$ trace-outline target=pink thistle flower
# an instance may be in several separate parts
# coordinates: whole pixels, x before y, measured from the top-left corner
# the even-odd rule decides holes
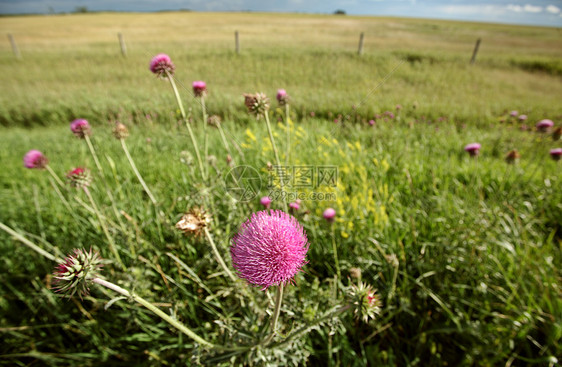
[[[334,221],[336,214],[336,213],[335,209],[331,208],[327,208],[323,213],[323,217],[330,223]]]
[[[543,119],[536,124],[536,127],[539,132],[547,132],[554,124],[552,120],[547,119]]]
[[[375,125],[375,120],[371,119],[372,120],[368,120],[370,121],[368,122],[370,126],[371,126]]]
[[[91,129],[90,125],[88,121],[84,119],[74,119],[70,124],[70,128],[73,134],[77,137],[83,139],[87,136],[91,135]]]
[[[203,81],[194,81],[192,84],[194,96],[197,97],[202,97],[206,96],[207,92],[206,83]]]
[[[251,218],[241,225],[239,232],[232,239],[231,253],[233,265],[240,278],[244,279],[250,284],[261,287],[263,291],[271,286],[293,282],[293,278],[307,262],[306,257],[309,246],[307,237],[303,228],[293,216],[281,211],[265,210],[252,214]]]
[[[550,155],[553,160],[558,161],[562,158],[562,148],[556,148],[551,150],[550,151]]]
[[[278,89],[276,96],[278,103],[282,106],[286,105],[289,101],[289,96],[287,93],[284,89]]]
[[[87,251],[83,249],[75,249],[73,254],[69,254],[64,260],[64,262],[59,264],[55,269],[53,283],[55,284],[54,291],[58,293],[62,293],[71,298],[75,293],[79,293],[80,299],[84,295],[89,295],[89,290],[88,283],[95,278],[100,276],[98,272],[102,266],[102,260],[98,253],[91,250]]]
[[[470,156],[477,156],[479,153],[480,148],[481,150],[481,145],[478,143],[472,143],[465,146],[464,150],[468,152]]]
[[[513,117],[517,117],[518,115],[518,111],[514,110],[510,112],[510,116]]]
[[[26,153],[23,159],[25,167],[31,169],[44,169],[47,165],[48,161],[46,157],[40,151],[36,150],[30,150],[30,151]]]
[[[399,104],[397,104],[395,108],[396,108],[397,112],[398,111],[402,109],[402,106]]]
[[[162,53],[153,57],[150,62],[150,70],[159,77],[163,79],[167,79],[168,75],[173,75],[175,70],[175,66],[168,55]]]
[[[289,205],[290,210],[294,211],[298,211],[300,208],[300,200],[296,200],[298,201],[292,202]]]
[[[71,171],[67,175],[67,179],[70,186],[77,188],[83,188],[88,186],[91,182],[91,176],[89,170],[82,168],[78,167]]]
[[[526,121],[528,119],[527,115],[523,115],[525,114],[521,115],[518,118],[520,122]]]
[[[265,196],[260,199],[260,204],[264,206],[266,208],[264,209],[269,209],[272,201],[270,197],[266,196]]]

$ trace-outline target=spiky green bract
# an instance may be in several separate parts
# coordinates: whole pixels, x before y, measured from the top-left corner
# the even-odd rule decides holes
[[[81,297],[89,294],[89,283],[93,278],[100,278],[99,271],[102,266],[102,259],[96,251],[81,249],[75,249],[73,253],[68,255],[65,259],[63,263],[59,264],[55,269],[54,275],[55,291],[71,298],[76,292]]]

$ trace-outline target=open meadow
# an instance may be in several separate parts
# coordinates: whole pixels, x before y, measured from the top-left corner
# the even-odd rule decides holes
[[[0,46],[0,244],[0,364],[15,366],[180,366],[184,365],[353,366],[553,366],[562,361],[562,183],[560,158],[562,117],[562,29],[413,19],[289,14],[165,12],[148,14],[103,13],[0,18],[0,34],[12,34],[22,56],[17,59],[6,37]],[[482,40],[475,64],[469,63],[476,40]],[[121,54],[117,33],[123,34],[127,56]],[[235,52],[234,31],[239,32],[240,54]],[[362,55],[358,54],[359,34],[365,35]],[[205,81],[203,90],[192,87],[193,81]]]

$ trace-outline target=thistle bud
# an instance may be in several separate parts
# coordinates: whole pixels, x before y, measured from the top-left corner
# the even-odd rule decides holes
[[[520,155],[518,151],[516,150],[512,150],[508,152],[505,158],[505,159],[507,163],[512,164],[516,162],[520,157]]]
[[[217,127],[221,124],[221,120],[220,116],[216,115],[212,115],[208,117],[207,122],[210,126]]]
[[[375,319],[379,313],[380,315],[382,303],[379,296],[371,286],[359,281],[357,285],[352,285],[348,292],[354,312],[355,317],[366,323],[371,319]]]
[[[91,182],[91,176],[90,171],[84,168],[79,167],[71,171],[67,175],[67,180],[70,186],[77,188],[83,188],[88,186]]]
[[[256,119],[258,119],[266,114],[269,109],[269,100],[265,94],[261,93],[254,94],[244,94],[245,100],[245,104],[248,110],[248,112],[256,116]]]
[[[61,293],[71,298],[76,292],[81,297],[89,294],[89,281],[100,276],[98,272],[102,265],[102,260],[98,253],[91,250],[87,251],[83,249],[75,249],[73,254],[69,254],[64,260],[64,262],[60,264],[55,268],[54,275],[54,289],[57,293]]]
[[[114,135],[116,139],[124,139],[128,137],[129,133],[127,127],[123,124],[117,121],[113,130],[113,135]]]

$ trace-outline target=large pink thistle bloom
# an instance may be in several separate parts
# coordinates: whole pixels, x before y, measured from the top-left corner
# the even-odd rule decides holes
[[[271,286],[292,282],[294,277],[306,263],[306,254],[309,248],[309,244],[305,231],[295,218],[288,214],[279,210],[265,210],[254,213],[251,218],[241,225],[239,232],[232,238],[231,254],[233,265],[240,277],[252,285],[259,286],[264,290]]]
[[[23,159],[25,168],[36,169],[41,169],[45,168],[48,162],[47,159],[40,151],[36,150],[30,150],[30,151],[26,153]]]

